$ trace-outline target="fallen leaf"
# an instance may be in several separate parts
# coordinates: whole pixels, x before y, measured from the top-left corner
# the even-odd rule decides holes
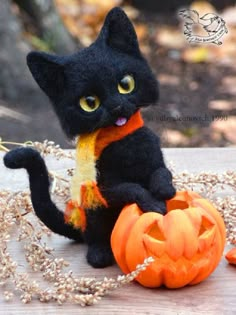
[[[72,16],[77,17],[81,12],[81,8],[78,2],[78,0],[55,0],[55,3],[57,7],[58,11],[63,17],[66,16]]]
[[[214,100],[210,101],[208,106],[209,108],[214,110],[229,111],[235,109],[236,109],[236,102],[224,100],[222,99],[218,99],[220,100]]]
[[[212,4],[211,4],[207,1],[195,1],[190,5],[190,9],[192,10],[196,10],[199,14],[200,17],[205,14],[210,13],[216,13],[216,10]]]
[[[168,85],[175,86],[179,85],[180,81],[180,78],[176,76],[163,73],[160,73],[158,76],[158,78],[159,82],[163,85]]]
[[[193,137],[199,133],[199,128],[193,127],[188,127],[190,128],[185,128],[182,132],[183,135],[189,138],[192,138]]]
[[[145,40],[143,39],[147,38],[148,33],[148,29],[146,25],[142,23],[136,23],[134,24],[138,39],[140,41]]]
[[[182,145],[186,145],[188,141],[187,137],[184,136],[180,131],[169,129],[165,129],[163,132],[163,137],[164,137],[166,142],[167,142],[171,145],[175,146]]]
[[[219,120],[216,120],[212,122],[211,127],[212,130],[215,131],[222,133],[226,139],[230,142],[234,144],[236,144],[236,116],[234,116],[226,117],[224,120],[222,116],[222,120],[220,120],[221,118],[219,115]]]
[[[167,27],[162,28],[158,28],[156,35],[156,42],[160,45],[169,48],[177,49],[181,49],[186,46],[187,43],[184,35],[182,31],[183,30],[176,30],[176,28],[165,26]]]
[[[225,21],[228,27],[230,25],[232,26],[236,26],[236,7],[234,6],[230,6],[225,9],[221,15],[221,16]]]
[[[93,4],[101,7],[105,7],[109,9],[109,8],[113,8],[113,7],[121,5],[122,1],[123,0],[102,0],[104,1],[98,0],[83,0],[83,2],[86,2],[88,4]]]
[[[136,19],[139,15],[140,14],[139,10],[138,10],[132,6],[130,5],[125,5],[121,7],[125,10],[125,11],[129,18],[132,20]],[[121,4],[123,2],[125,2],[121,0],[120,3]]]
[[[197,47],[190,47],[183,51],[182,55],[182,59],[186,62],[192,63],[196,63],[207,62],[209,58],[209,49],[206,47],[201,46]]]
[[[236,95],[236,76],[227,76],[222,79],[222,86],[221,88],[222,92],[231,94]]]
[[[85,0],[81,1],[77,0],[55,0],[55,3],[63,21],[70,33],[81,41],[83,45],[87,46],[87,45],[91,44],[96,37],[106,15],[110,9],[121,4],[122,0],[106,0],[102,1],[98,0]]]
[[[195,81],[191,81],[188,85],[190,90],[194,91],[198,89],[199,87],[199,83]]]

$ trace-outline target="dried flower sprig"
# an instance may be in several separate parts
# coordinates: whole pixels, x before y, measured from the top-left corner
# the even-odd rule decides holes
[[[45,140],[41,143],[42,142],[34,142],[32,143],[32,147],[39,151],[43,157],[44,156],[50,154],[52,154],[56,159],[67,158],[72,159],[74,158],[74,154],[73,151],[67,150],[66,151],[60,148],[60,146],[56,144],[52,141]]]
[[[153,261],[151,257],[145,260],[143,264],[139,265],[136,270],[127,275],[118,276],[116,279],[106,277],[102,280],[98,280],[94,278],[77,278],[72,271],[64,271],[70,264],[63,258],[58,258],[52,249],[42,240],[51,234],[47,227],[37,219],[33,211],[28,191],[13,193],[9,191],[1,191],[0,196],[0,283],[3,287],[3,294],[6,301],[13,299],[15,294],[20,291],[20,298],[22,302],[27,303],[36,298],[42,302],[73,303],[83,306],[95,304],[105,295],[111,291],[129,283]],[[225,221],[228,241],[234,245],[236,242],[236,199],[232,196],[220,197],[217,195],[219,191],[230,189],[235,193],[236,187],[236,172],[230,171],[220,174],[203,172],[198,174],[192,174],[187,172],[177,173],[173,167],[173,178],[175,185],[178,190],[193,190],[197,191],[213,202],[220,212]],[[42,143],[36,142],[28,142],[21,144],[16,143],[4,142],[0,139],[0,150],[8,151],[7,145],[15,145],[30,146],[36,149],[44,156],[50,154],[57,158],[55,159],[73,158],[73,152],[63,150],[53,142],[46,140]],[[51,191],[55,199],[61,198],[65,202],[69,197],[69,177],[73,175],[74,169],[68,169],[65,177],[50,171],[50,176],[52,180],[52,186]],[[15,238],[23,246],[26,263],[26,266],[21,266],[15,261],[10,253],[9,244]],[[32,272],[36,272],[41,276],[41,280],[47,283],[47,288],[42,287],[38,281],[33,280],[26,271],[27,265],[31,267]],[[25,269],[23,273],[18,270],[23,268]]]
[[[46,243],[42,243],[42,239],[45,234],[45,230],[40,222],[33,214],[33,210],[29,200],[29,193],[24,192],[13,193],[5,191],[0,192],[0,221],[1,225],[0,234],[0,284],[6,286],[13,288],[10,290],[4,290],[3,293],[6,301],[11,300],[17,292],[20,292],[20,298],[23,303],[30,303],[34,297],[43,302],[56,301],[59,305],[68,302],[78,304],[82,306],[91,305],[99,301],[103,296],[116,289],[133,281],[136,276],[150,264],[154,260],[151,258],[146,259],[143,264],[139,265],[136,270],[129,274],[124,276],[119,276],[115,279],[111,278],[105,278],[101,281],[94,278],[79,278],[75,277],[72,271],[64,272],[64,268],[68,267],[69,263],[63,258],[58,258],[54,256],[53,251]],[[8,242],[15,238],[24,245],[24,252],[26,261],[33,271],[41,274],[43,280],[47,281],[51,286],[45,289],[41,287],[38,281],[32,280],[27,272],[20,273],[18,270],[19,264],[11,257],[8,247]],[[17,233],[15,228],[17,226]]]
[[[8,152],[10,149],[6,146],[28,147],[32,147],[39,151],[43,157],[44,156],[49,154],[53,154],[57,159],[63,158],[67,158],[74,159],[73,152],[68,150],[66,151],[60,148],[60,145],[55,144],[55,142],[47,140],[47,139],[42,142],[37,142],[27,141],[22,143],[7,141],[3,141],[3,140],[0,136],[0,151]]]

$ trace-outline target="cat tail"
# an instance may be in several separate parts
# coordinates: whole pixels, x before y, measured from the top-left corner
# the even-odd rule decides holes
[[[29,177],[31,196],[32,203],[36,214],[43,223],[51,230],[56,233],[60,234],[77,241],[82,241],[82,237],[79,229],[75,229],[70,225],[65,223],[64,217],[64,213],[58,209],[52,201],[50,196],[49,189],[50,184],[49,179],[47,168],[44,161],[39,152],[31,148],[27,148],[17,148],[7,153],[4,157],[4,162],[5,166],[11,169],[16,169],[25,168],[28,173]]]

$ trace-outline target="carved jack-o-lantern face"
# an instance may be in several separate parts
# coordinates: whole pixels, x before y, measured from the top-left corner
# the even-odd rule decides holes
[[[122,211],[113,230],[111,241],[112,248],[116,261],[124,273],[128,273],[136,268],[137,265],[143,262],[145,258],[151,256],[156,260],[146,270],[140,273],[136,280],[146,287],[156,287],[164,285],[170,288],[176,288],[184,286],[188,284],[195,284],[200,282],[210,275],[219,263],[224,248],[225,240],[225,231],[224,222],[215,208],[205,199],[201,198],[198,194],[192,192],[182,191],[177,193],[176,196],[167,202],[167,209],[168,213],[164,216],[158,213],[151,212],[143,214],[136,204],[125,207]]]

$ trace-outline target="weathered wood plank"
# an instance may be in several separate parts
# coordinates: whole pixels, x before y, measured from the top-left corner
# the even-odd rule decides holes
[[[164,288],[154,289],[146,289],[135,283],[132,284],[112,293],[94,306],[83,309],[78,306],[67,305],[59,306],[52,303],[48,304],[44,304],[34,301],[30,304],[24,305],[17,301],[5,303],[0,295],[0,314],[36,314],[84,314],[158,314],[165,315],[182,314],[180,315],[189,314],[236,314],[236,268],[228,265],[224,258],[214,273],[205,281],[198,285],[175,290],[169,290]],[[229,169],[236,170],[236,148],[216,148],[204,149],[164,149],[165,155],[167,161],[172,161],[178,171],[186,170],[194,172],[207,171],[222,172]],[[62,237],[53,235],[48,243],[56,249],[56,255],[65,257],[71,264],[70,268],[77,274],[81,276],[95,276],[99,278],[105,276],[115,276],[120,273],[119,268],[115,266],[100,270],[88,266],[85,259],[86,245],[80,245],[74,244]],[[26,188],[28,184],[26,175],[24,171],[13,171],[5,169],[0,162],[0,189],[6,189],[17,190]],[[74,165],[71,161],[55,161],[49,158],[47,161],[50,169],[61,170]],[[23,263],[22,251],[18,243],[13,243],[11,250],[12,253],[17,260]],[[3,154],[0,153],[0,160],[1,162]]]

